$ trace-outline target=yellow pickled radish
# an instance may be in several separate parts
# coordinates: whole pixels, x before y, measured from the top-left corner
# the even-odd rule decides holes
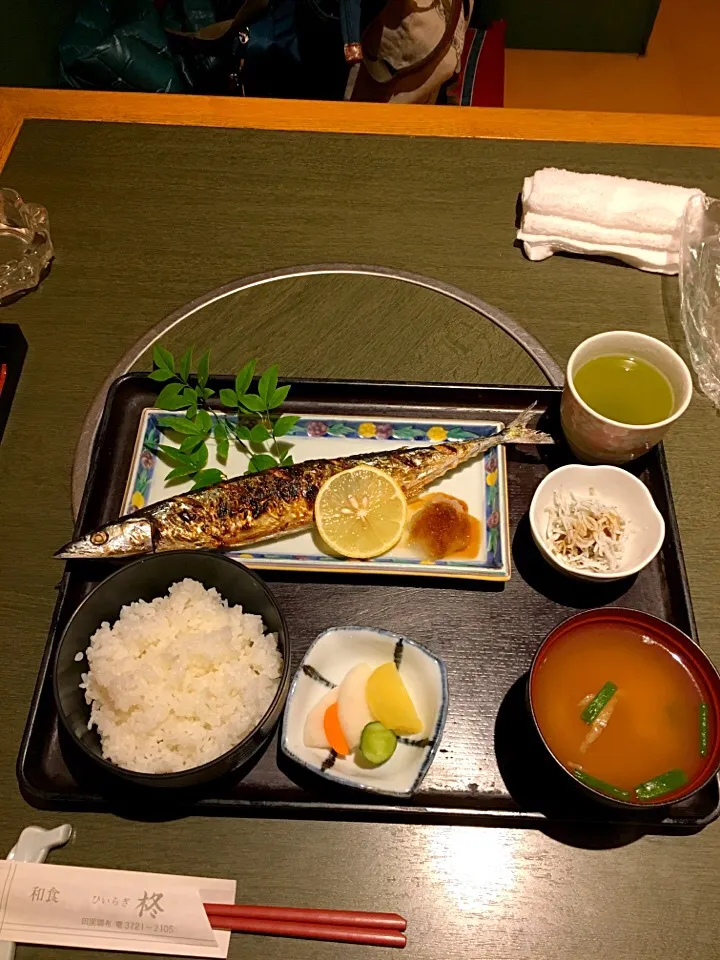
[[[389,729],[400,735],[409,735],[421,733],[423,725],[394,662],[388,662],[375,669],[368,679],[366,689],[367,702],[373,717]]]

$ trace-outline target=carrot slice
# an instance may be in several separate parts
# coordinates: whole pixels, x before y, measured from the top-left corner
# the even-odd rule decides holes
[[[346,756],[351,752],[339,722],[337,701],[329,707],[325,713],[324,718],[324,731],[331,748],[340,756]]]

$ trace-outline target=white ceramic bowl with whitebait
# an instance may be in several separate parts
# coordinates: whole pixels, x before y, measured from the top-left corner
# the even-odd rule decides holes
[[[544,558],[559,571],[580,579],[596,581],[613,581],[636,574],[654,559],[663,544],[665,533],[665,523],[647,487],[630,472],[615,466],[570,464],[551,472],[537,487],[530,506],[529,517],[533,538]],[[605,507],[612,520],[610,537],[603,533],[581,557],[563,542],[562,529],[571,529],[575,517],[583,514],[578,505],[584,505],[584,515],[598,516],[597,506]],[[594,539],[589,535],[580,542]],[[568,559],[561,553],[567,549]]]

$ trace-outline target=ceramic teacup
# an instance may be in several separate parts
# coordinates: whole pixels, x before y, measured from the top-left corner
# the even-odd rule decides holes
[[[686,410],[692,395],[692,379],[686,364],[674,350],[659,340],[641,333],[626,331],[611,331],[593,336],[582,342],[574,351],[569,359],[561,402],[561,421],[566,438],[575,455],[584,462],[618,464],[630,461],[644,454],[661,440],[671,426]],[[672,388],[674,403],[671,415],[662,421],[640,425],[628,424],[609,419],[596,412],[581,398],[576,389],[574,379],[576,372],[588,362],[599,356],[626,355],[649,362],[665,375]]]

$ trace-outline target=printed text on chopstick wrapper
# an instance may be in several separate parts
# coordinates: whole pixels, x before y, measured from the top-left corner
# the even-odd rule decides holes
[[[227,949],[220,946],[224,941],[210,929],[200,892],[230,882],[152,874],[0,861],[0,939],[28,942],[156,952],[201,956],[226,956]]]

